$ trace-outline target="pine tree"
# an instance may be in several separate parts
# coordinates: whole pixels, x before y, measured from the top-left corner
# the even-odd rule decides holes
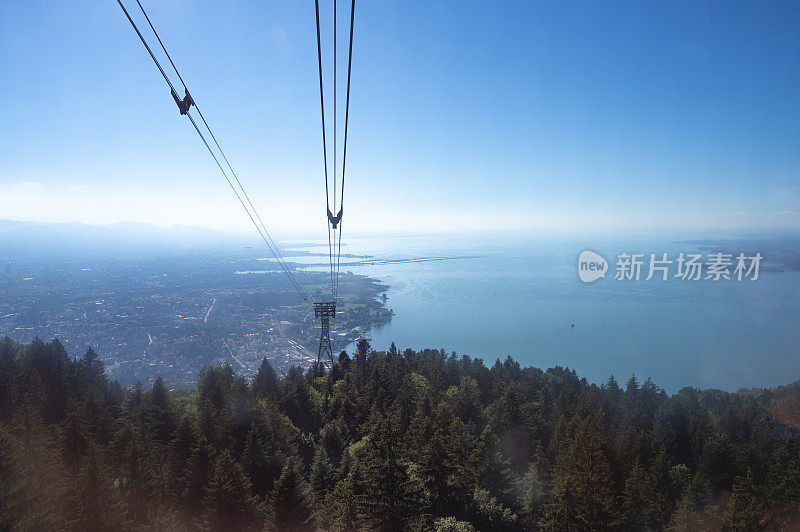
[[[294,531],[302,531],[309,530],[312,528],[307,524],[310,517],[308,495],[308,488],[301,473],[299,464],[295,458],[289,458],[271,494],[271,502],[277,530]]]
[[[69,486],[67,470],[59,456],[60,445],[52,430],[43,424],[41,416],[31,411],[23,416],[14,427],[15,436],[0,423],[0,530],[55,530],[63,527],[67,517],[67,498]]]
[[[204,518],[204,524],[214,530],[255,530],[263,527],[264,521],[262,510],[251,493],[251,486],[241,467],[231,456],[226,449],[218,457],[215,462],[203,496]]]
[[[78,366],[78,375],[80,384],[90,389],[97,389],[103,387],[106,382],[104,366],[97,353],[90,347],[79,361]]]
[[[316,451],[309,475],[310,522],[319,528],[327,529],[330,525],[331,512],[328,497],[329,492],[335,481],[334,471],[324,446],[319,444]]]
[[[147,412],[148,421],[152,426],[152,434],[157,441],[163,444],[169,443],[172,437],[172,434],[175,429],[175,424],[169,402],[169,396],[163,381],[160,377],[155,380],[153,387],[150,391]]]
[[[366,488],[365,499],[366,515],[372,528],[383,530],[399,530],[408,517],[415,514],[421,504],[423,485],[408,476],[408,472],[399,455],[398,437],[391,430],[388,422],[382,422],[370,436],[366,451],[365,484]]]
[[[105,459],[102,455],[103,450],[92,443],[82,459],[73,490],[70,496],[71,526],[80,530],[95,531],[118,529],[125,526],[124,515],[124,507],[118,489],[114,486],[107,473]]]
[[[657,504],[658,500],[658,488],[655,484],[652,477],[640,464],[637,459],[625,482],[625,488],[622,494],[619,516],[615,522],[627,529],[648,530],[659,528],[663,525],[660,521]]]
[[[336,531],[346,531],[359,530],[367,526],[363,519],[365,512],[365,496],[366,486],[360,462],[352,462],[351,455],[347,452],[343,458],[343,471],[347,471],[344,478],[335,485],[330,494],[329,500],[333,518],[331,530]]]
[[[548,507],[541,524],[544,528],[554,530],[566,529],[577,530],[592,530],[609,526],[615,492],[613,484],[611,467],[605,449],[605,441],[596,421],[588,418],[580,422],[571,440],[559,456],[554,481],[554,501]]]
[[[254,378],[251,387],[251,391],[255,399],[262,399],[268,397],[274,397],[278,390],[278,375],[269,361],[265,356],[262,361]]]
[[[179,422],[171,440],[170,445],[169,456],[171,461],[173,498],[179,501],[182,500],[188,486],[188,471],[193,449],[197,444],[197,438],[192,420],[188,414],[184,413]]]
[[[730,527],[735,530],[754,530],[762,528],[761,520],[765,510],[765,506],[764,501],[753,478],[752,470],[749,467],[745,476],[736,476],[733,487],[731,499],[729,503],[728,512],[730,523]]]

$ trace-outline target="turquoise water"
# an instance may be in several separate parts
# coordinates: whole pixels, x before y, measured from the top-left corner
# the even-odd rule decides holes
[[[800,379],[800,273],[765,272],[763,263],[758,281],[684,281],[672,278],[668,280],[615,281],[613,277],[618,252],[670,254],[697,251],[695,245],[676,242],[674,238],[631,238],[620,240],[589,238],[549,239],[526,237],[498,238],[439,237],[349,238],[345,253],[371,255],[375,260],[344,259],[343,270],[376,277],[389,285],[387,305],[396,312],[390,324],[369,334],[374,349],[387,349],[393,340],[399,348],[439,348],[484,359],[488,365],[509,354],[522,364],[546,368],[558,365],[570,367],[593,382],[605,381],[612,373],[622,382],[635,373],[640,381],[648,376],[671,393],[684,386],[715,387],[729,390],[785,384]],[[609,276],[590,284],[581,283],[577,274],[577,256],[585,249],[595,250],[609,260]],[[642,280],[648,271],[645,263]]]

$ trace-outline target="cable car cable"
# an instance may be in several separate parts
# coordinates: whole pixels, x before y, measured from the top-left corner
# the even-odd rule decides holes
[[[278,246],[274,241],[261,218],[258,210],[254,205],[221,147],[203,114],[193,97],[189,96],[212,139],[227,165],[236,182],[253,212],[262,229],[270,241],[274,250],[273,253],[284,271],[291,276],[290,270],[286,264],[285,260]],[[140,0],[136,0],[139,7],[166,56],[173,68],[185,90],[186,95],[190,95],[186,84],[148,15]]]
[[[328,219],[329,259],[331,282],[331,291],[332,297],[334,288],[333,249],[331,241],[331,229],[330,222],[332,215],[330,208],[330,197],[328,180],[327,144],[326,137],[325,116],[324,93],[323,74],[320,29],[319,0],[315,0],[316,32],[317,41],[318,63],[321,118],[322,130],[323,152],[324,171],[325,183],[326,208]]]
[[[245,190],[239,181],[207,123],[192,98],[186,85],[139,1],[137,1],[141,9],[185,89],[186,95],[183,100],[179,98],[174,86],[122,2],[117,0],[124,13],[170,88],[172,94],[182,114],[186,114],[242,206],[264,242],[286,273],[294,287],[305,301],[310,301],[292,274],[268,232]],[[218,158],[207,141],[189,112],[191,105],[194,105],[218,148],[247,201],[254,212],[252,214],[220,163]],[[261,222],[261,226],[256,222],[256,218]]]
[[[354,24],[355,0],[351,1],[351,9],[349,41],[348,63],[346,97],[345,120],[343,147],[342,170],[342,182],[340,192],[340,212],[343,212],[343,204],[346,167],[347,143],[349,119],[350,90],[351,82],[352,59]],[[338,288],[340,264],[341,252],[341,243],[342,229],[340,220],[336,273],[336,295],[338,295]]]

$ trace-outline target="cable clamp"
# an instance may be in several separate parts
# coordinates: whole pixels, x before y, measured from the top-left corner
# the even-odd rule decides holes
[[[333,215],[329,208],[327,211],[328,220],[333,228],[331,229],[336,229],[342,218],[343,208],[341,208],[336,216]]]
[[[171,89],[172,95],[180,111],[180,115],[186,115],[193,104],[194,106],[194,102],[191,96],[187,90],[185,90],[185,95],[183,99],[180,98],[173,88]]]

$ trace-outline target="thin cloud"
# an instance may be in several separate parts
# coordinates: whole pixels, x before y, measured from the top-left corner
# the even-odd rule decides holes
[[[272,43],[275,46],[276,50],[283,54],[287,53],[291,50],[291,46],[286,36],[285,30],[281,27],[277,25],[273,25],[269,32],[269,36]]]
[[[16,189],[23,190],[37,190],[45,188],[45,185],[40,183],[34,182],[19,182],[15,187]]]

